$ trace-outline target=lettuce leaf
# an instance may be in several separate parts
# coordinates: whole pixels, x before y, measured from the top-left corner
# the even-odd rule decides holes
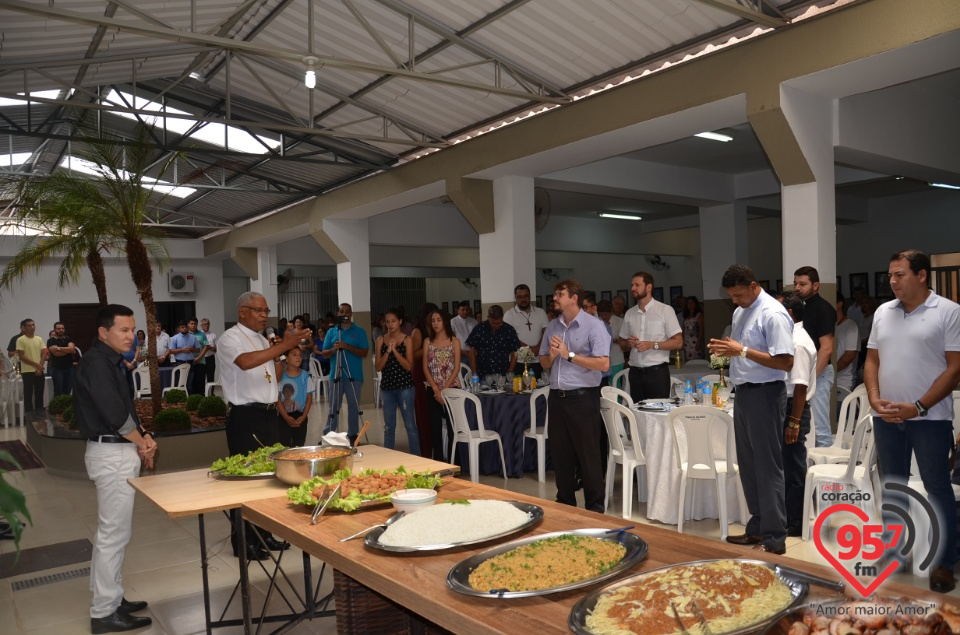
[[[287,500],[300,505],[315,506],[318,501],[313,495],[313,490],[319,486],[326,485],[335,485],[341,481],[349,479],[352,474],[351,469],[343,469],[334,473],[331,478],[316,477],[302,483],[298,486],[289,488],[287,492]],[[408,474],[405,487],[410,488],[417,488],[436,489],[442,482],[442,478],[427,472],[409,474],[403,466],[399,466],[396,470],[376,470],[369,468],[363,470],[356,475],[362,477],[373,475],[394,474]],[[389,502],[389,495],[374,495],[370,494],[362,495],[358,492],[354,491],[346,496],[342,495],[330,503],[330,508],[348,512],[356,511],[364,501],[376,501]]]

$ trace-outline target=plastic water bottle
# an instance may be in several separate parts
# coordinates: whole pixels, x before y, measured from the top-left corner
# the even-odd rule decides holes
[[[704,385],[702,376],[698,376],[696,384],[695,393],[695,402],[704,403],[703,399]]]
[[[704,382],[703,388],[703,392],[702,405],[715,405],[713,394],[712,385],[708,382]]]
[[[684,405],[693,405],[693,396],[694,392],[691,380],[687,379],[685,384],[684,391]]]
[[[471,378],[471,385],[470,392],[475,395],[479,395],[480,391],[480,379],[478,373],[474,372]]]

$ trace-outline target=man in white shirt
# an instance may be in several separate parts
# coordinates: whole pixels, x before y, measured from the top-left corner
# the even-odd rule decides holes
[[[455,336],[459,339],[461,348],[461,358],[464,359],[469,355],[469,348],[466,344],[467,339],[478,324],[477,320],[470,316],[470,301],[461,301],[457,308],[457,315],[451,319],[451,328],[453,329]]]
[[[170,336],[163,330],[163,326],[161,322],[157,321],[155,326],[156,336],[156,353],[159,366],[169,366],[169,352]]]
[[[836,385],[852,391],[854,387],[854,371],[858,354],[860,349],[860,341],[859,330],[856,322],[846,316],[844,310],[844,298],[838,293],[836,306],[837,314],[837,319],[835,336],[837,356],[836,377]]]
[[[216,334],[210,330],[210,322],[208,318],[203,318],[200,322],[200,327],[207,340],[207,351],[204,357],[206,372],[205,383],[211,383],[215,381],[216,361]]]
[[[807,465],[807,452],[805,442],[811,428],[811,410],[809,402],[817,390],[817,375],[816,371],[817,351],[814,343],[804,327],[803,322],[805,307],[803,297],[794,290],[783,294],[781,300],[794,322],[793,339],[794,347],[794,362],[787,381],[786,420],[784,424],[784,443],[782,448],[787,524],[787,535],[797,537],[802,535],[804,494]]]
[[[626,311],[619,336],[625,342],[624,351],[630,351],[630,363],[629,380],[631,397],[637,402],[646,399],[668,398],[670,391],[670,376],[669,369],[670,351],[679,350],[683,345],[682,330],[672,308],[654,299],[652,295],[654,280],[650,273],[639,271],[632,276],[631,290],[636,306]]]
[[[504,314],[504,322],[513,326],[522,345],[528,347],[536,356],[540,349],[541,341],[549,320],[544,310],[531,304],[531,292],[528,286],[523,283],[515,287],[515,306]],[[541,371],[539,363],[531,364],[531,371],[538,375]]]

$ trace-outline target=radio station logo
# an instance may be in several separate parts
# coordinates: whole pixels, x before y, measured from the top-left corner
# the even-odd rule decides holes
[[[894,503],[884,502],[881,510],[899,518],[901,523],[873,524],[868,514],[855,504],[874,505],[873,497],[870,492],[865,492],[840,484],[827,484],[816,493],[821,502],[831,505],[820,513],[815,522],[813,539],[818,552],[864,597],[869,596],[891,575],[897,570],[912,551],[915,563],[920,557],[919,569],[925,571],[931,566],[940,546],[940,523],[931,503],[913,488],[896,482],[885,482],[883,488],[917,502],[928,520],[931,536],[926,554],[920,553],[922,544],[926,544],[926,536],[916,536],[917,530],[909,511]],[[839,513],[854,514],[863,524],[846,523],[838,528],[835,546],[823,541],[822,528],[832,515]]]

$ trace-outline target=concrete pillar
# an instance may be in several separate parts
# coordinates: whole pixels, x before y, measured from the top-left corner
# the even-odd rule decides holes
[[[338,304],[349,303],[353,310],[353,322],[365,330],[368,337],[368,343],[371,349],[363,364],[364,382],[360,401],[370,407],[373,398],[372,381],[374,376],[372,343],[369,339],[371,332],[370,265],[369,224],[367,219],[355,220],[346,220],[325,218],[322,222],[322,230],[313,232],[313,236],[337,264]],[[342,420],[341,430],[345,430],[346,402],[340,411]],[[365,414],[360,420],[368,418]]]
[[[707,340],[720,337],[726,326],[730,323],[734,307],[721,283],[723,275],[727,268],[733,264],[748,264],[748,241],[747,232],[746,203],[742,201],[732,203],[700,208],[700,234],[705,336]]]
[[[494,231],[480,234],[479,241],[481,280],[481,301],[483,305],[483,316],[477,316],[478,321],[485,318],[487,308],[492,304],[501,304],[506,312],[514,303],[514,286],[525,282],[532,290],[536,288],[534,212],[534,179],[529,177],[509,176],[496,179],[493,183]]]
[[[273,313],[268,320],[269,325],[276,327],[280,316],[276,315],[278,304],[277,267],[277,248],[272,246],[256,248],[256,276],[251,275],[250,290],[262,294]]]

